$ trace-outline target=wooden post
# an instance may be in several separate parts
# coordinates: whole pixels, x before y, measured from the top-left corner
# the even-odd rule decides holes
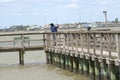
[[[49,64],[49,51],[45,51],[46,55],[46,63]]]
[[[75,58],[76,60],[75,59],[76,63],[76,72],[78,73],[79,72],[79,68],[78,61],[79,55]]]
[[[113,61],[111,61],[110,72],[110,80],[120,80],[119,75],[119,65],[115,65],[115,62]]]
[[[62,53],[58,53],[58,65],[59,69],[61,67],[60,58],[60,54]]]
[[[62,54],[61,52],[61,68],[65,69],[65,54]]]
[[[52,51],[49,51],[48,53],[49,63],[52,64]]]
[[[75,55],[74,53],[72,57],[74,59],[72,60],[73,66],[73,72],[76,72],[76,63],[75,59]]]
[[[83,74],[83,58],[78,57],[80,58],[78,58],[78,62],[79,70],[80,74]]]
[[[54,66],[55,62],[55,54],[52,50],[52,63]]]
[[[102,73],[103,73],[101,78],[103,79],[101,80],[108,80],[109,79],[108,76],[109,78],[108,73],[108,64],[106,63],[106,59],[103,59],[102,62],[103,62]]]
[[[69,67],[69,55],[67,54],[65,54],[65,69],[67,69],[68,71]]]
[[[59,53],[56,53],[56,66],[59,66]]]
[[[99,63],[98,58],[95,58],[95,80],[101,80],[101,72],[100,61]]]
[[[89,74],[89,60],[85,58],[85,56],[84,54],[83,61],[83,71],[84,75],[88,76]]]
[[[56,66],[57,62],[57,54],[58,53],[54,52],[54,66]]]
[[[58,66],[58,53],[56,53],[56,64],[54,65]]]
[[[72,73],[73,71],[73,57],[70,53],[69,60],[70,58],[69,63],[69,69]]]
[[[77,73],[78,71],[78,58],[77,55],[76,57],[74,53],[73,58],[73,72]]]
[[[24,35],[21,35],[21,50],[19,52],[19,61],[21,65],[24,65],[24,56],[25,52],[24,45]]]
[[[46,46],[45,41],[45,32],[43,35],[44,46]]]
[[[60,54],[60,68],[62,68],[62,62],[63,64],[62,59],[62,51]]]
[[[22,48],[19,52],[19,61],[20,65],[24,65],[24,54],[25,52]]]
[[[90,57],[89,62],[89,75],[92,80],[95,80],[95,65],[93,59],[92,61],[92,57]]]

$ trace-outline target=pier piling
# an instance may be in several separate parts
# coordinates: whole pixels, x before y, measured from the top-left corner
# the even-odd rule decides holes
[[[80,58],[79,56],[78,61],[78,67],[79,65],[78,69],[80,74],[83,74],[83,58]]]
[[[24,49],[21,49],[19,52],[19,61],[21,62],[18,62],[22,65],[24,65],[24,56],[25,52]]]
[[[68,70],[69,70],[69,54],[65,54],[65,69]]]
[[[91,57],[90,56],[89,63],[89,75],[91,79],[91,80],[95,80],[95,64]]]

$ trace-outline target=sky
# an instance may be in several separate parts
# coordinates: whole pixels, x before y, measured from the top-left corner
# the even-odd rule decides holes
[[[0,0],[0,28],[3,28],[7,26],[16,25],[43,25],[52,23],[59,24],[69,23],[82,22],[91,22],[100,21],[104,21],[104,16],[103,11],[107,11],[108,20],[115,20],[115,18],[120,18],[120,0]]]

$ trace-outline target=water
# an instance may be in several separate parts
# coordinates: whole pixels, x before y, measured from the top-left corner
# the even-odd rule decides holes
[[[82,75],[73,73],[67,70],[61,69],[49,64],[46,64],[46,59],[44,51],[30,51],[25,53],[25,65],[19,65],[19,57],[17,52],[1,53],[0,56],[0,80],[89,80],[89,77],[86,77]]]
[[[28,51],[27,53],[26,51],[24,57],[25,65],[19,65],[19,53],[17,52],[3,52],[5,53],[1,52],[0,55],[0,80],[89,80],[89,77],[86,77],[82,75],[73,73],[67,70],[61,69],[52,65],[48,64],[46,64],[46,56],[44,52],[45,51]],[[0,36],[0,41],[12,41],[15,36]],[[14,44],[13,42],[5,43],[7,42],[0,42],[0,47],[14,47]],[[35,36],[30,36],[30,39],[37,39],[37,40],[42,38],[42,36],[38,35],[33,35]],[[39,42],[39,41],[37,42],[31,42],[31,45],[39,45],[43,44],[43,42]],[[15,45],[16,46],[21,46],[19,41]],[[24,45],[28,46],[29,45],[25,43]]]

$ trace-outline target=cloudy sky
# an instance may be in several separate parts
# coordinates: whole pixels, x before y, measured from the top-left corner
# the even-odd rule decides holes
[[[104,21],[104,16],[102,12],[102,11],[107,10],[108,12],[108,20],[114,20],[115,17],[120,18],[120,0],[0,0],[0,27],[10,26],[11,25],[35,25],[33,24],[41,25],[48,24],[52,22],[55,23],[72,23],[81,21],[82,22],[91,22],[100,21]]]

